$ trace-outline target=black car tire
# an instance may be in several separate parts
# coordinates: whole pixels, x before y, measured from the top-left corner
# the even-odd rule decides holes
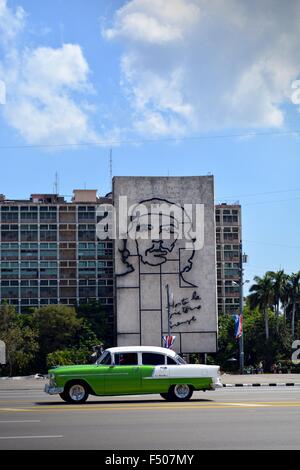
[[[188,401],[191,397],[193,393],[193,389],[190,385],[186,384],[176,384],[178,385],[173,385],[170,389],[168,393],[168,400],[173,401]]]
[[[82,382],[71,382],[66,385],[64,390],[60,395],[61,398],[68,403],[76,404],[80,404],[85,403],[89,395],[88,388],[86,384]]]

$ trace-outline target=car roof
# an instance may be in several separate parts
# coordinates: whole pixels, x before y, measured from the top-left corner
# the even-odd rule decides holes
[[[106,350],[112,352],[110,353],[131,352],[149,352],[163,354],[172,357],[176,356],[177,353],[174,351],[166,348],[151,346],[125,346],[123,347],[115,347],[109,348]]]

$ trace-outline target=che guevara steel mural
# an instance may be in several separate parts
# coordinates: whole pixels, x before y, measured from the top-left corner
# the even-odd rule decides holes
[[[168,333],[169,326],[178,339],[176,347],[184,352],[207,350],[211,351],[215,348],[216,338],[216,303],[214,294],[215,284],[215,247],[204,248],[205,231],[203,227],[205,223],[205,205],[199,200],[201,216],[196,225],[193,210],[179,199],[170,197],[166,188],[160,183],[160,193],[166,190],[166,196],[138,197],[150,192],[147,186],[149,180],[139,181],[134,195],[129,179],[121,178],[121,185],[115,184],[114,202],[117,196],[129,193],[128,202],[130,206],[127,216],[126,230],[115,239],[115,251],[116,316],[117,324],[118,344],[162,345],[162,335]],[[170,286],[171,298],[169,317],[167,310],[166,284]],[[179,184],[181,192],[184,192],[184,185],[180,178],[172,183]],[[210,345],[198,346],[199,340]],[[210,232],[214,232],[214,221],[212,220]],[[211,315],[208,311],[208,303],[212,306]],[[121,206],[116,202],[117,212]],[[213,236],[212,244],[216,243]],[[206,211],[211,211],[210,205]],[[214,217],[212,210],[210,218]]]
[[[195,253],[195,249],[190,249],[184,260],[182,253],[183,248],[180,243],[179,235],[190,232],[189,228],[183,231],[183,225],[192,225],[190,218],[182,206],[161,198],[150,198],[139,202],[136,207],[135,214],[131,219],[128,229],[128,232],[135,241],[135,250],[133,254],[128,247],[128,238],[122,240],[121,246],[118,250],[125,268],[122,272],[116,273],[116,277],[125,276],[136,271],[133,265],[130,261],[131,257],[137,257],[139,265],[139,272],[143,272],[142,265],[146,265],[152,267],[160,267],[169,262],[173,262],[176,270],[172,270],[172,275],[176,274],[178,286],[182,288],[186,287],[195,289],[190,297],[183,297],[179,300],[171,303],[171,309],[170,319],[177,319],[171,322],[170,327],[175,330],[178,326],[185,324],[189,325],[196,320],[195,313],[201,309],[201,298],[197,290],[197,286],[191,282],[188,281],[185,275],[193,269],[193,260]],[[151,234],[153,227],[151,223],[154,219],[158,224],[158,231],[157,236],[153,240]],[[160,281],[163,285],[163,278],[167,272],[160,269],[152,274],[160,277]],[[141,214],[137,209],[142,206],[147,207],[148,211]],[[176,207],[180,217],[168,210],[171,207]],[[138,237],[142,232],[146,235],[142,238]],[[139,289],[141,281],[139,278]],[[195,241],[191,238],[192,243]]]

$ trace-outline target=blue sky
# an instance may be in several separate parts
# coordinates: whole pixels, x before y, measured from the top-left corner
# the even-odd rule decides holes
[[[109,167],[109,148],[113,148],[113,175],[215,175],[216,202],[241,202],[243,210],[244,251],[249,255],[249,262],[245,267],[245,278],[252,280],[254,275],[283,268],[288,272],[299,270],[300,189],[299,174],[300,124],[298,82],[300,75],[300,3],[292,0],[285,5],[278,0],[251,1],[215,0],[208,2],[204,0],[43,0],[0,0],[0,80],[6,85],[6,102],[0,106],[0,156],[2,165],[0,192],[11,198],[24,198],[35,192],[52,192],[56,171],[59,176],[60,194],[71,195],[73,188],[97,188],[102,195],[110,190]]]

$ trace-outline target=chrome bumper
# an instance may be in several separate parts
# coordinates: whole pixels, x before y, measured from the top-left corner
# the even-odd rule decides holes
[[[64,389],[63,387],[54,387],[49,385],[51,384],[45,384],[44,391],[46,393],[50,395],[53,395],[62,393]]]
[[[221,381],[220,378],[217,378],[216,380],[212,382],[211,387],[214,390],[220,388],[224,387],[223,386]]]

